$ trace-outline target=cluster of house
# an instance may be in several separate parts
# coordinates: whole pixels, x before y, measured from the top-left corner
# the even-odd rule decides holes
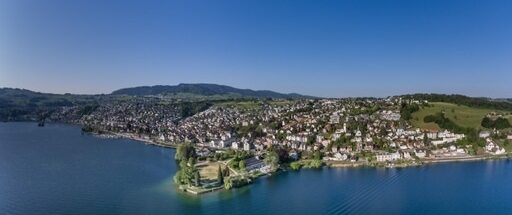
[[[388,98],[386,99],[334,99],[312,100],[295,100],[275,103],[260,101],[252,108],[216,105],[187,118],[182,118],[181,111],[178,105],[156,102],[114,102],[101,106],[91,113],[81,118],[81,123],[94,126],[100,129],[120,133],[136,134],[140,137],[159,141],[165,143],[176,143],[189,142],[198,145],[198,154],[207,156],[215,151],[227,149],[254,151],[258,153],[273,145],[284,147],[292,154],[298,158],[302,152],[322,151],[325,160],[355,160],[361,152],[374,152],[377,161],[392,161],[402,159],[422,158],[427,156],[427,151],[433,151],[428,155],[437,156],[452,154],[460,155],[466,152],[461,148],[453,149],[450,145],[463,138],[465,134],[458,134],[448,131],[424,131],[413,127],[401,119],[400,108],[402,102],[421,103],[417,101],[406,101],[399,98]],[[503,149],[492,141],[487,133],[481,133],[480,137],[489,140],[486,149],[489,153],[502,153]]]
[[[486,142],[485,149],[486,152],[497,155],[503,154],[505,153],[505,149],[497,144],[490,138],[486,138]]]
[[[463,134],[456,134],[446,130],[445,131],[439,132],[431,132],[427,133],[427,137],[430,139],[434,139],[431,142],[432,144],[436,146],[451,143],[453,143],[465,137],[465,135]]]
[[[119,101],[101,105],[96,110],[89,114],[81,117],[80,123],[86,125],[91,126],[99,130],[133,134],[140,134],[145,137],[158,136],[175,127],[175,122],[181,118],[181,110],[179,106],[171,104],[160,103],[151,101],[133,102],[135,101]]]
[[[393,161],[400,160],[413,160],[415,155],[418,158],[425,158],[427,154],[425,150],[413,149],[408,149],[406,150],[399,150],[395,152],[391,153],[382,152],[376,154],[376,161],[379,162]]]

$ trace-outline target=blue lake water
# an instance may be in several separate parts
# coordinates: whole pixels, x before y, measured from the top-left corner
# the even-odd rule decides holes
[[[507,160],[439,164],[401,169],[351,168],[308,170],[281,173],[275,176],[260,179],[250,186],[235,190],[212,193],[198,197],[176,192],[170,179],[177,169],[173,159],[174,150],[145,145],[135,141],[124,139],[103,139],[88,135],[82,135],[78,126],[51,124],[41,128],[34,123],[0,123],[0,214],[512,214],[512,162]]]

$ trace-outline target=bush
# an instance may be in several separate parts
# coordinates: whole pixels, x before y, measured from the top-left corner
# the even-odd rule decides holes
[[[299,162],[292,162],[291,164],[290,162],[290,167],[291,169],[296,171],[301,169],[302,168],[302,164]]]
[[[306,168],[320,168],[323,164],[321,160],[312,160],[310,161],[306,164],[303,166]]]
[[[230,177],[228,178],[226,178],[224,182],[224,188],[228,190],[232,189],[233,188],[237,188],[248,184],[252,181],[248,178]]]

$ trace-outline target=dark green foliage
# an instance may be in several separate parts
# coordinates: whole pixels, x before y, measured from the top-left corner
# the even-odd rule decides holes
[[[183,160],[179,163],[180,169],[176,174],[174,177],[174,179],[177,184],[190,185],[199,184],[200,182],[195,180],[198,175],[198,171],[196,167],[192,165],[190,165],[184,160]]]
[[[220,165],[219,164],[217,175],[217,182],[220,184],[224,183],[224,175]]]
[[[288,152],[285,148],[278,146],[273,145],[267,149],[267,154],[265,157],[265,158],[270,157],[274,157],[270,159],[272,160],[273,161],[275,157],[277,161],[277,164],[281,164],[289,161],[289,156]]]
[[[240,170],[245,171],[246,169],[246,165],[245,160],[241,160],[241,162],[240,160],[238,166]]]
[[[286,138],[286,134],[284,133],[279,133],[276,135],[276,139],[278,139],[280,141],[284,141]]]
[[[507,119],[500,117],[496,118],[498,119],[492,120],[492,119],[488,117],[484,117],[481,123],[482,127],[492,129],[490,128],[502,129],[509,128],[511,127],[510,123]]]
[[[317,151],[313,152],[313,159],[317,160],[321,160],[323,155],[322,154],[320,151]]]
[[[183,102],[178,104],[181,106],[181,117],[184,118],[190,117],[199,112],[201,112],[209,108],[212,104],[213,103],[207,102]]]
[[[82,126],[81,130],[83,131],[81,132],[91,133],[102,134],[105,132],[102,130],[91,126],[85,125],[83,126]]]
[[[384,138],[378,138],[377,137],[373,138],[373,140],[375,149],[383,150],[388,151],[390,150],[390,144],[388,140]]]
[[[225,189],[229,190],[233,188],[236,188],[241,187],[250,183],[251,183],[251,180],[249,178],[241,177],[230,177],[228,178],[227,178],[224,184]]]
[[[316,141],[316,135],[314,134],[312,135],[310,135],[307,139],[306,145],[310,146],[314,144]]]
[[[188,162],[188,164],[192,166],[196,164],[196,160],[195,157],[189,157]]]
[[[403,98],[421,100],[427,100],[430,102],[444,102],[457,104],[472,107],[493,109],[498,110],[507,110],[512,111],[512,102],[494,100],[487,98],[481,98],[469,97],[462,95],[456,95],[434,94],[414,94],[412,95],[406,95],[402,96]]]
[[[240,161],[244,160],[252,156],[251,153],[246,151],[241,151],[229,150],[225,152],[223,156],[229,158],[233,158],[228,164],[231,168],[235,169],[239,169],[239,167]]]
[[[462,133],[467,135],[470,139],[471,140],[476,140],[478,136],[476,129],[472,128],[462,127],[458,125],[445,116],[444,113],[437,113],[434,115],[429,115],[425,117],[424,118],[424,122],[428,123],[430,122],[434,122],[439,125],[440,128],[446,129],[456,133]]]
[[[249,126],[239,126],[235,127],[235,131],[237,135],[243,137],[241,136],[246,136],[250,133],[254,133],[257,135],[262,136],[263,134],[261,130],[261,127],[259,131],[257,131],[257,129],[259,126],[255,123],[252,124],[247,125]]]
[[[196,153],[195,149],[191,144],[187,144],[183,143],[183,144],[178,145],[175,156],[175,159],[178,161],[185,161],[185,162],[189,161],[190,158],[194,158],[196,157]]]
[[[277,168],[279,165],[279,157],[278,153],[274,150],[269,150],[271,151],[267,151],[266,155],[264,160],[266,164],[270,165],[274,168]]]
[[[402,103],[400,111],[401,117],[401,118],[405,120],[409,120],[412,119],[412,113],[413,113],[419,110],[419,105],[415,104],[412,104]]]
[[[223,170],[223,174],[222,172],[223,176],[227,177],[230,176],[230,171],[228,167],[227,167]]]
[[[174,179],[177,184],[182,184],[200,186],[200,176],[198,170],[195,166],[196,160],[196,154],[195,149],[192,145],[188,144],[180,144],[176,151],[175,158],[178,163],[179,161],[180,170],[175,173]]]
[[[84,115],[88,115],[95,111],[99,106],[98,104],[90,104],[92,105],[87,105],[81,108],[79,112],[77,113],[81,116]]]
[[[51,113],[63,107],[69,107],[77,105],[84,106],[80,112],[88,112],[97,107],[97,100],[104,98],[100,95],[95,96],[89,95],[54,94],[44,93],[40,93],[22,89],[4,88],[0,88],[0,121],[23,121],[40,120],[40,118],[45,118]]]
[[[440,128],[446,129],[454,131],[455,130],[460,130],[461,128],[452,121],[446,117],[445,117],[444,113],[438,113],[434,115],[429,115],[425,117],[424,118],[424,122],[428,123],[433,122],[434,122],[439,125]]]
[[[180,85],[171,86],[167,85],[147,86],[128,88],[117,90],[111,93],[114,95],[134,95],[138,96],[153,95],[170,95],[180,93],[185,93],[204,96],[223,95],[238,97],[246,97],[266,99],[271,98],[312,98],[309,96],[305,96],[297,94],[283,94],[271,91],[263,90],[258,91],[246,89],[240,89],[232,87],[222,85],[212,84],[178,84]]]
[[[342,136],[336,140],[334,141],[333,148],[334,146],[337,147],[343,147],[349,145],[350,145],[350,138],[347,137],[343,135],[344,136]]]

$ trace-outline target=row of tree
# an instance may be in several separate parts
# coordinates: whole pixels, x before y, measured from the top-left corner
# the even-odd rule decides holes
[[[196,154],[195,149],[192,145],[188,144],[179,144],[176,151],[175,158],[178,163],[180,168],[174,177],[175,183],[182,185],[186,185],[201,186],[200,175],[199,170],[195,167],[196,161]]]

